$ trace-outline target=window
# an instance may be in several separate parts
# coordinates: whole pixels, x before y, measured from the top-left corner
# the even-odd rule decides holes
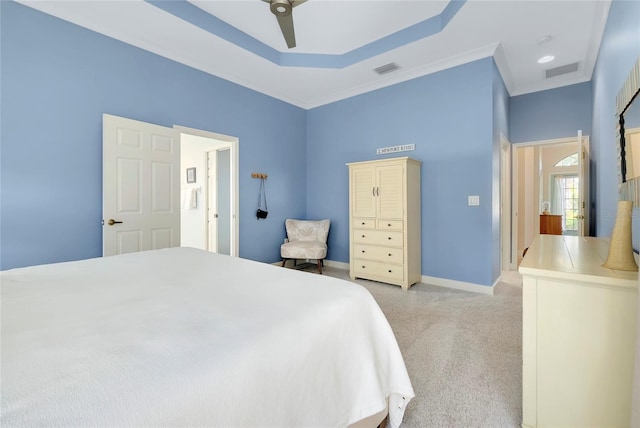
[[[565,182],[564,191],[564,216],[565,230],[578,231],[578,220],[579,208],[578,204],[579,194],[579,179],[576,175],[572,177],[564,177]]]
[[[563,230],[569,232],[578,232],[579,198],[579,177],[576,175],[568,175],[553,175],[554,185],[553,190],[553,199],[554,211],[563,215]]]
[[[553,166],[557,167],[568,166],[573,166],[578,165],[578,153],[574,153],[574,154],[568,156],[558,162]]]

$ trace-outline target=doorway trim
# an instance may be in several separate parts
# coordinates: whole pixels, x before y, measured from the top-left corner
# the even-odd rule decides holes
[[[231,176],[231,231],[230,256],[239,257],[239,223],[238,219],[239,207],[239,138],[232,136],[217,133],[178,125],[174,125],[174,128],[182,134],[194,135],[201,137],[214,139],[226,143],[220,146],[228,145],[230,150]]]
[[[513,232],[511,211],[513,194],[512,189],[512,145],[504,134],[500,133],[500,140],[501,149],[500,154],[500,187],[501,191],[500,196],[500,214],[501,222],[500,235],[501,249],[500,253],[501,261],[501,271],[508,270],[516,270],[516,265],[514,262],[515,251],[513,249],[511,236]]]
[[[516,265],[520,254],[517,254],[518,246],[518,235],[517,230],[518,220],[518,204],[519,200],[518,189],[518,172],[519,166],[517,161],[518,155],[518,151],[525,148],[559,144],[572,143],[577,144],[576,148],[579,154],[581,151],[583,142],[589,145],[589,136],[582,134],[580,129],[575,136],[554,139],[533,141],[522,143],[513,143],[512,158],[512,211],[511,216],[513,228],[512,231],[511,245],[513,250],[517,255],[513,261]],[[540,199],[540,191],[539,186],[535,186],[535,193],[534,198]],[[539,233],[539,224],[535,222],[535,228],[534,235]],[[590,180],[589,176],[586,180]]]

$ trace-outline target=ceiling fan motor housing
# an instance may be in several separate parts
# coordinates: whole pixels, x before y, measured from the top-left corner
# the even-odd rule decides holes
[[[292,3],[288,0],[271,0],[270,5],[270,9],[272,13],[278,16],[290,16],[292,9]]]

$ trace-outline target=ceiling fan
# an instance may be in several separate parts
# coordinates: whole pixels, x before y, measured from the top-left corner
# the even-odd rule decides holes
[[[294,28],[292,14],[292,9],[297,6],[305,2],[307,0],[262,0],[265,2],[270,3],[270,10],[276,17],[281,30],[287,44],[288,48],[292,48],[296,46]]]

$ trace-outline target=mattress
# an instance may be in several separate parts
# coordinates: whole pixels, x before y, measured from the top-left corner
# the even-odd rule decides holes
[[[351,282],[189,248],[174,248],[10,270],[0,273],[2,299],[1,354],[2,427],[68,426],[211,426],[344,427],[384,409],[388,402],[390,427],[400,426],[406,406],[414,394],[396,339],[382,311],[365,288]]]

